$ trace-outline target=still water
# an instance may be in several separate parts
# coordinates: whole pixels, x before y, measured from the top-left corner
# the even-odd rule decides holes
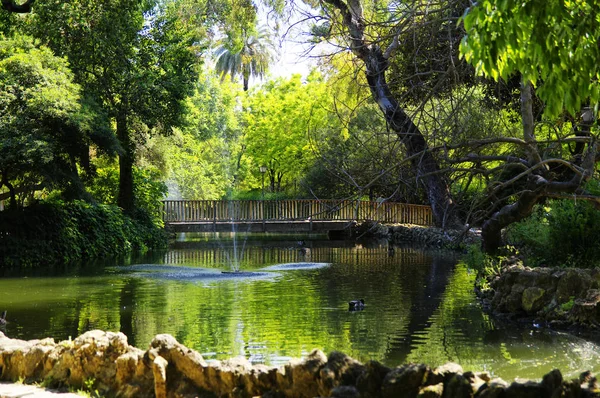
[[[210,360],[242,355],[254,363],[280,365],[292,358],[302,357],[316,347],[326,352],[340,350],[361,361],[374,359],[391,366],[407,362],[422,362],[435,366],[451,361],[460,363],[465,369],[486,370],[507,380],[517,377],[536,378],[557,367],[570,377],[584,370],[600,371],[600,347],[595,343],[570,335],[542,330],[530,325],[519,326],[498,324],[484,314],[473,293],[474,274],[450,254],[398,247],[391,252],[385,242],[359,243],[327,240],[322,237],[238,235],[235,240],[226,235],[187,235],[180,236],[169,251],[126,260],[113,260],[55,271],[53,275],[6,275],[0,279],[0,310],[7,309],[10,323],[1,330],[11,338],[29,339],[51,336],[58,340],[67,339],[92,329],[123,331],[133,345],[145,349],[155,334],[169,333]],[[348,300],[365,299],[364,311],[348,312]],[[231,268],[233,263],[240,267],[242,275],[220,273]]]

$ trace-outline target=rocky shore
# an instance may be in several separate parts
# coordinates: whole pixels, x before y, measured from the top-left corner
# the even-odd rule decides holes
[[[22,380],[51,387],[62,387],[95,391],[103,396],[132,397],[255,397],[441,397],[447,398],[480,397],[503,397],[508,398],[531,397],[600,397],[600,389],[596,379],[588,372],[582,373],[578,380],[564,380],[560,372],[555,370],[544,376],[542,382],[524,381],[506,382],[498,378],[491,378],[488,373],[465,372],[459,365],[450,363],[434,369],[422,364],[408,364],[390,368],[374,361],[362,364],[340,352],[333,352],[326,356],[323,352],[316,350],[302,360],[295,360],[282,367],[272,368],[262,365],[253,365],[243,358],[206,363],[200,354],[179,343],[170,335],[157,335],[146,351],[128,345],[126,335],[96,330],[85,333],[72,341],[55,342],[51,339],[26,341],[11,339],[0,333],[0,379],[4,381]]]
[[[353,237],[364,237],[383,238],[388,239],[391,243],[396,244],[414,243],[433,248],[464,249],[465,245],[476,244],[480,244],[480,236],[475,232],[471,230],[464,231],[452,230],[445,230],[437,227],[408,224],[383,224],[372,222],[364,222],[357,226],[353,232]]]
[[[489,276],[478,283],[478,294],[483,300],[484,306],[494,314],[506,316],[512,318],[527,317],[537,322],[557,327],[577,326],[594,329],[600,328],[600,269],[554,268],[541,267],[537,268],[524,267],[518,258],[505,259],[501,265],[499,274]]]

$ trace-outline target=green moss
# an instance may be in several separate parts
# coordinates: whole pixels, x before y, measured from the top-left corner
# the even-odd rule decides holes
[[[569,300],[569,301],[566,302],[560,305],[560,309],[565,312],[567,312],[571,310],[574,305],[575,296],[571,296]]]

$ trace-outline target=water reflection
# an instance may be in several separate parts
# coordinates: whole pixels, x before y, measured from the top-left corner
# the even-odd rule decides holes
[[[248,236],[235,243],[227,236],[212,241],[208,236],[193,236],[188,240],[176,242],[171,250],[142,257],[84,266],[53,275],[11,275],[0,280],[0,307],[8,309],[10,324],[5,328],[8,336],[28,339],[48,336],[65,339],[95,328],[124,331],[132,344],[144,349],[156,333],[170,333],[183,343],[199,351],[209,360],[244,355],[255,363],[280,364],[318,348],[326,351],[341,350],[362,361],[375,359],[392,366],[408,361],[425,362],[433,366],[454,360],[469,369],[488,370],[505,378],[537,377],[557,366],[572,375],[584,369],[598,370],[600,362],[598,345],[572,336],[529,328],[503,327],[492,322],[481,310],[473,294],[473,274],[446,253],[433,253],[413,248],[396,248],[392,253],[385,242],[354,243],[325,241],[320,237],[303,237],[304,245],[298,246],[299,237]],[[348,312],[348,301],[364,297],[366,303],[364,311]],[[229,269],[229,262],[236,255],[244,275],[220,273]],[[259,279],[246,276],[267,274]],[[233,254],[243,246],[245,251]]]

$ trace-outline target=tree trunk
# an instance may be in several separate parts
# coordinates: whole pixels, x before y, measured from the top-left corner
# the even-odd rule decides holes
[[[502,229],[531,215],[535,204],[550,194],[563,193],[574,193],[587,181],[591,178],[594,173],[598,149],[598,143],[594,142],[589,143],[587,152],[582,158],[578,152],[571,162],[574,166],[578,166],[581,171],[568,173],[562,181],[557,179],[558,176],[552,174],[544,167],[535,167],[542,161],[537,146],[532,105],[532,85],[528,82],[524,82],[521,87],[521,109],[523,124],[523,137],[528,144],[526,148],[530,173],[527,177],[526,189],[520,192],[516,202],[505,206],[496,212],[482,225],[482,248],[485,252],[492,253],[497,252],[502,243],[501,233]],[[592,123],[589,117],[584,122]]]
[[[495,213],[483,224],[482,231],[482,249],[488,253],[496,253],[502,244],[502,229],[513,223],[520,221],[532,214],[534,205],[542,198],[544,192],[538,191],[527,191],[520,196],[517,202],[505,206]]]
[[[403,110],[389,88],[385,74],[388,67],[388,60],[378,45],[374,43],[369,44],[366,40],[364,32],[365,22],[363,18],[361,5],[359,0],[348,0],[347,4],[341,0],[323,0],[338,9],[342,15],[344,24],[348,30],[351,51],[362,60],[366,67],[366,75],[372,96],[383,113],[387,122],[403,143],[408,157],[414,157],[411,163],[418,180],[424,185],[432,210],[436,225],[443,228],[450,227],[457,227],[459,222],[454,210],[455,206],[450,194],[447,180],[440,171],[437,161],[430,152],[424,137],[418,128]]]
[[[0,182],[0,187],[3,185],[7,187],[9,191],[9,202],[10,206],[13,210],[17,208],[16,191],[14,187],[9,181],[8,177],[8,173],[4,170],[2,173],[2,179]]]
[[[134,207],[134,192],[133,175],[134,153],[133,143],[131,140],[128,129],[126,111],[120,111],[116,119],[116,123],[117,137],[122,147],[122,151],[119,156],[119,166],[120,172],[119,183],[118,204],[124,211],[129,212],[133,211]]]
[[[482,249],[488,253],[496,253],[503,242],[502,237],[502,229],[513,223],[520,221],[532,214],[534,205],[543,197],[544,192],[544,188],[541,184],[536,186],[536,182],[542,182],[543,178],[533,178],[529,176],[526,190],[520,195],[516,202],[505,206],[496,211],[489,219],[485,221],[482,227]],[[526,149],[529,167],[541,162],[536,142],[532,102],[532,94],[533,88],[530,82],[522,81],[520,91],[521,111],[523,130],[523,136],[528,145]]]
[[[367,70],[367,79],[374,99],[384,114],[387,122],[393,131],[397,134],[404,146],[408,157],[413,157],[411,163],[418,180],[422,183],[430,202],[437,227],[457,227],[459,223],[454,212],[454,204],[449,191],[448,183],[440,171],[437,161],[431,153],[422,133],[400,106],[389,89],[385,76],[385,70],[387,63],[380,51],[372,50],[368,53]]]

